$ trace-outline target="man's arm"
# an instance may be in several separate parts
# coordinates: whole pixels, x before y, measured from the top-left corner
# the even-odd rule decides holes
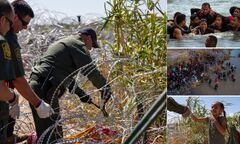
[[[107,102],[111,95],[111,92],[109,84],[108,86],[106,80],[100,73],[97,69],[92,60],[90,56],[83,52],[80,47],[78,48],[74,48],[74,46],[71,50],[72,57],[75,65],[76,65],[76,68],[78,68],[82,67],[81,72],[83,75],[88,77],[88,78],[96,88],[100,89],[101,87],[101,99],[103,99],[105,104]]]
[[[167,110],[175,112],[179,114],[182,114],[186,112],[186,110],[187,106],[182,105],[176,102],[172,97],[168,97],[167,100]]]
[[[90,96],[85,93],[79,86],[76,86],[75,90],[74,91],[75,94],[80,98],[81,102],[86,103],[90,103],[92,101]],[[74,79],[69,86],[68,87],[68,88],[70,92],[73,91],[74,87],[74,86],[76,82]]]
[[[93,83],[93,85],[99,89],[105,85],[106,85],[106,80],[100,73],[97,69],[93,62],[92,61],[91,57],[83,52],[83,48],[74,47],[70,50],[75,66],[76,64],[76,68],[82,68],[81,71],[81,73],[85,76],[87,76],[89,80]],[[84,65],[84,69],[83,67]]]
[[[26,79],[24,78],[26,77],[20,77],[16,78],[16,79],[12,81],[14,85],[14,86],[21,95],[35,107],[37,107],[41,104],[41,100],[32,89],[29,85]]]

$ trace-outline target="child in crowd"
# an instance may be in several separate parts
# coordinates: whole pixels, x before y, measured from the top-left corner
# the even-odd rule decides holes
[[[191,21],[189,27],[190,30],[192,31],[195,27],[199,26],[200,22],[200,18],[195,14],[191,15],[190,19]]]
[[[209,29],[208,27],[207,20],[205,19],[201,19],[199,26],[196,27],[193,32],[195,33],[193,34],[199,35],[203,35],[211,33],[213,33],[213,30]]]

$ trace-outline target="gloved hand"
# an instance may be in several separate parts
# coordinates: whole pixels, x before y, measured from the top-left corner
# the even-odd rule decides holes
[[[108,85],[106,85],[106,86],[102,88],[101,93],[101,98],[103,101],[104,105],[107,103],[111,96],[112,95],[110,86]]]
[[[9,115],[14,119],[20,118],[19,117],[20,113],[19,100],[19,96],[17,95],[13,92],[14,96],[14,99],[11,101],[9,101]]]
[[[42,100],[40,105],[36,108],[35,108],[39,117],[42,118],[46,118],[51,116],[54,112],[50,105],[45,102]]]

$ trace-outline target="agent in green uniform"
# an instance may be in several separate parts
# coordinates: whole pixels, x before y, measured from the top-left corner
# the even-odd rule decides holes
[[[11,24],[13,20],[13,16],[14,16],[13,10],[10,4],[7,0],[0,0],[0,142],[1,144],[5,144],[6,142],[6,136],[9,110],[7,101],[14,99],[14,95],[9,90],[6,85],[6,81],[12,80],[15,79],[15,75],[12,61],[12,57],[9,45],[8,44],[4,37],[6,33],[10,30]]]
[[[38,137],[40,137],[46,129],[47,129],[60,119],[59,110],[59,104],[58,99],[62,94],[56,94],[53,99],[53,94],[59,84],[68,76],[73,72],[81,68],[82,68],[80,72],[84,75],[86,75],[96,88],[101,89],[101,97],[104,101],[104,105],[107,102],[111,95],[110,86],[106,84],[106,79],[102,76],[93,63],[88,51],[88,49],[94,48],[98,48],[97,37],[96,32],[91,28],[86,28],[79,31],[79,35],[75,36],[70,36],[66,38],[59,40],[49,47],[44,56],[40,59],[39,63],[35,66],[32,73],[30,77],[30,84],[34,91],[44,100],[49,103],[53,100],[51,107],[52,106],[56,112],[50,118],[42,119],[37,116],[35,111],[36,110],[32,109],[35,125]],[[45,142],[49,139],[51,139],[50,142],[55,142],[57,140],[62,138],[62,128],[60,125],[57,129],[56,128],[50,137],[51,129],[48,134],[46,134]],[[79,96],[82,102],[90,102],[91,98],[87,95],[78,87],[75,93]],[[63,84],[63,87],[66,87],[69,83],[67,82]]]
[[[6,35],[6,39],[8,42],[11,50],[13,63],[16,77],[17,78],[11,81],[12,88],[14,88],[26,99],[30,102],[37,111],[39,117],[44,118],[49,117],[52,113],[53,111],[51,107],[37,96],[31,88],[28,83],[25,77],[23,76],[25,75],[23,65],[21,54],[21,48],[18,42],[17,35],[15,34],[22,30],[27,28],[27,26],[32,18],[34,17],[34,14],[32,9],[25,0],[16,0],[11,3],[14,9],[15,15],[13,21],[12,28]],[[10,121],[9,120],[10,125],[8,127],[8,141],[9,143],[13,143],[13,132],[14,128],[15,120],[19,114],[18,111],[14,111],[11,113],[11,117],[9,117]],[[18,103],[16,103],[13,107],[13,108],[17,108],[18,107]],[[18,139],[17,137],[17,142],[19,142]]]

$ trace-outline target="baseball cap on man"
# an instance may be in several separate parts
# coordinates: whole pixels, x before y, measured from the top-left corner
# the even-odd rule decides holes
[[[79,33],[83,34],[90,35],[93,42],[93,47],[95,48],[99,48],[99,46],[97,42],[97,36],[95,30],[94,30],[91,28],[84,28],[80,30]]]

